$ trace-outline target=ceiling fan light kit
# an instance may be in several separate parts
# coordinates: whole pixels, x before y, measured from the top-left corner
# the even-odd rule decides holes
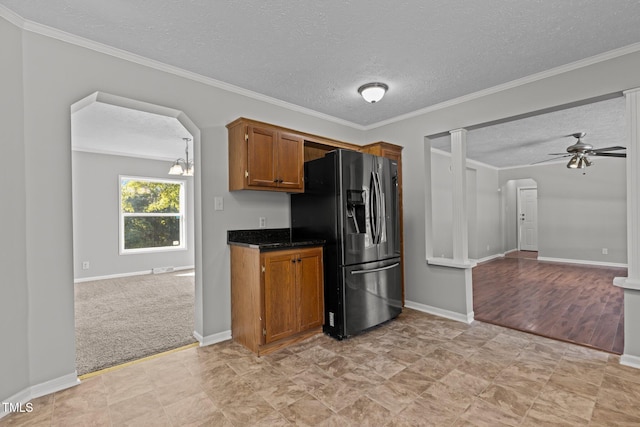
[[[614,146],[596,149],[594,149],[592,145],[582,142],[582,138],[587,134],[583,132],[580,132],[569,135],[577,139],[577,142],[567,148],[566,151],[570,154],[563,155],[560,153],[551,153],[551,155],[563,157],[572,156],[566,166],[568,169],[583,169],[592,165],[593,163],[588,156],[594,156],[613,157],[626,158],[626,153],[614,153],[610,151],[626,150],[626,147],[620,146]]]

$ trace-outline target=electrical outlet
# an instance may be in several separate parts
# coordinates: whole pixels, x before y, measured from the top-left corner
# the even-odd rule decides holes
[[[607,255],[608,253],[608,248],[602,248],[602,254]]]
[[[259,227],[261,228],[265,228],[266,226],[266,217],[259,217]]]
[[[90,267],[90,262],[88,261],[83,261],[82,264],[82,269],[84,270],[88,270]]]

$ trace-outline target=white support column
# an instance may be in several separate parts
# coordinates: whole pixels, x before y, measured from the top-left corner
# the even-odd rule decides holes
[[[451,166],[452,176],[453,232],[453,261],[457,263],[464,264],[468,263],[468,236],[467,213],[466,180],[466,137],[467,133],[466,129],[458,129],[450,131],[451,137]]]
[[[619,363],[640,368],[640,337],[637,333],[640,329],[640,180],[640,88],[625,92],[626,102],[626,121],[627,131],[626,150],[627,154],[626,163],[627,187],[627,255],[628,273],[626,278],[619,277],[614,279],[614,285],[624,288],[624,351]]]

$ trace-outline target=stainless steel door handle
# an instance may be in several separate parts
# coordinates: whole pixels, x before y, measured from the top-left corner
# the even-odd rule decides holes
[[[395,263],[388,266],[378,268],[374,269],[364,270],[356,270],[349,272],[353,275],[365,274],[377,272],[387,270],[399,266],[399,263]]]

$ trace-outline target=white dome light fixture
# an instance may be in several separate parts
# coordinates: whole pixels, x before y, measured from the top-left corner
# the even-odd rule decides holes
[[[368,83],[363,85],[358,88],[358,93],[362,96],[364,100],[370,103],[375,103],[381,100],[389,88],[386,84],[377,82],[372,83]]]

